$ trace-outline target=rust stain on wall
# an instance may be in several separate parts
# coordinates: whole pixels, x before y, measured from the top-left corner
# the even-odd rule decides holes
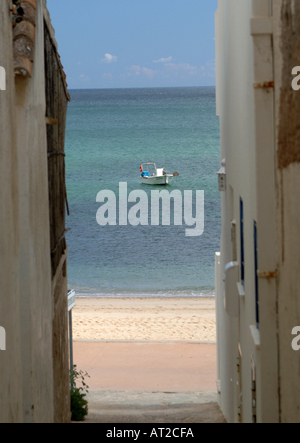
[[[284,0],[282,6],[282,29],[281,44],[284,49],[283,54],[283,61],[282,84],[280,102],[280,119],[278,131],[278,166],[281,170],[288,167],[292,163],[300,163],[300,91],[294,91],[292,87],[292,69],[296,66],[300,66],[300,1]]]

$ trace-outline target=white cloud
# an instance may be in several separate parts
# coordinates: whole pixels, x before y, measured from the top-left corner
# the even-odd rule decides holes
[[[101,60],[101,63],[110,63],[117,62],[118,59],[117,56],[116,56],[106,53],[104,57],[105,58]]]
[[[157,70],[148,68],[141,65],[134,65],[127,67],[125,72],[118,77],[135,80],[139,79],[141,80],[151,80],[160,78],[165,80],[168,79],[172,79],[172,81],[182,80],[186,80],[187,82],[199,80],[204,77],[209,78],[215,78],[215,61],[213,60],[207,62],[202,66],[198,66],[187,63],[181,63],[165,62],[172,57],[165,59],[161,59],[159,67]]]
[[[162,58],[158,60],[154,60],[153,63],[167,63],[172,61],[173,59],[173,57],[171,56],[167,58]]]
[[[207,77],[215,78],[215,60],[212,60],[207,62],[206,63],[205,65],[200,67],[200,69],[202,76]]]
[[[164,63],[165,71],[166,73],[183,76],[197,76],[213,78],[215,77],[215,59],[207,62],[203,65],[199,67],[191,65],[188,63],[177,63],[179,64],[171,63]]]
[[[148,78],[152,78],[150,79],[154,78],[156,70],[155,72],[154,70],[143,67],[142,69],[142,73]]]
[[[184,72],[193,75],[197,73],[197,67],[195,66],[191,66],[190,64],[186,63],[181,63],[177,64],[171,63],[165,63],[164,66],[168,69],[172,71],[179,72]]]
[[[146,68],[147,67],[142,67],[138,65],[133,65],[130,67],[125,69],[129,70],[128,71],[127,76],[143,76],[148,78],[149,79],[153,79],[154,77],[157,73],[155,70]]]
[[[129,68],[125,68],[129,70],[127,71],[131,71],[127,74],[132,75],[136,76],[141,74],[141,67],[137,65],[133,65]]]
[[[91,79],[83,74],[80,75],[80,80],[84,82],[89,82],[90,80]]]

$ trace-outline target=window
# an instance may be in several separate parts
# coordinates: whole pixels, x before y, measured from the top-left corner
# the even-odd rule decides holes
[[[258,269],[258,252],[257,233],[257,224],[258,223],[254,222],[254,249],[255,265],[254,270],[255,268],[255,288],[256,308],[256,319],[257,327],[259,330],[259,304],[258,277],[257,273]]]
[[[244,212],[243,201],[244,200],[240,199],[240,232],[241,252],[241,281],[244,287],[245,285],[244,281],[245,279],[245,263],[244,258],[245,254],[244,245]]]

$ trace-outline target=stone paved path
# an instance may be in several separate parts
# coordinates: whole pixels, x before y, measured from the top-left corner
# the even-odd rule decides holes
[[[84,423],[107,423],[111,424],[132,423],[160,423],[171,424],[216,423],[226,423],[226,422],[217,402],[217,393],[213,392],[195,392],[169,393],[142,391],[91,391],[87,398],[89,402],[89,415]]]

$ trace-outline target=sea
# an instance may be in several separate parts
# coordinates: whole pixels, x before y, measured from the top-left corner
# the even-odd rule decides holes
[[[66,135],[66,177],[68,201],[70,214],[66,221],[68,252],[68,279],[69,289],[75,289],[77,297],[214,297],[215,292],[214,270],[215,252],[220,250],[221,212],[217,173],[220,168],[220,145],[219,120],[216,114],[215,87],[175,87],[171,88],[79,90],[70,90],[71,100],[68,109]],[[196,191],[204,191],[204,230],[201,236],[187,236],[183,205],[183,225],[175,225],[173,220],[174,210],[173,199],[170,206],[171,216],[171,225],[163,225],[161,217],[159,226],[151,225],[151,191],[163,189],[169,191],[180,190],[184,201],[185,191],[192,191],[193,201],[193,216],[197,217]],[[128,193],[137,190],[144,190],[149,198],[149,224],[134,226],[130,224],[120,226],[118,221],[119,183],[127,183]],[[180,175],[168,187],[150,186],[140,183],[140,165],[149,160],[171,172],[178,171]],[[117,221],[115,225],[100,226],[97,222],[96,215],[102,204],[96,201],[98,193],[105,190],[114,193],[116,202],[115,206]],[[128,206],[128,210],[136,204],[131,202]]]

